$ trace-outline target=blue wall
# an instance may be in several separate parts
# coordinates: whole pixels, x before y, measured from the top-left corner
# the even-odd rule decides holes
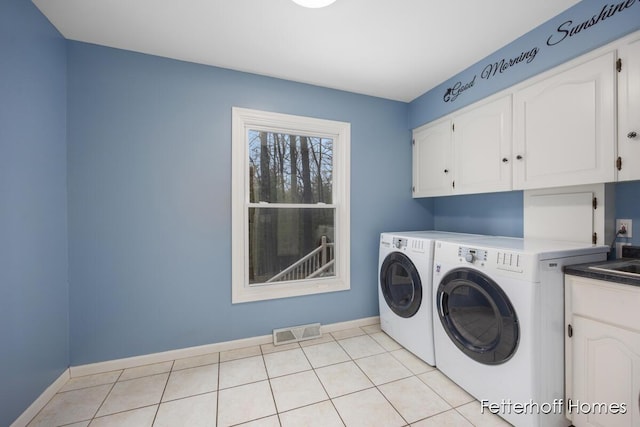
[[[640,246],[640,181],[617,183],[615,187],[616,207],[616,218],[621,219],[631,219],[633,222],[632,228],[633,234],[631,238],[621,237],[617,239],[620,242],[625,242]]]
[[[178,348],[268,334],[275,328],[314,322],[330,323],[377,315],[377,262],[380,231],[432,228],[431,200],[411,200],[411,138],[407,123],[407,104],[87,44],[70,42],[68,46],[69,89],[68,94],[69,127],[68,132],[71,364],[75,365]],[[351,185],[351,291],[252,303],[231,305],[231,106],[259,109],[351,122],[352,128]]]
[[[66,62],[65,41],[30,2],[22,0],[3,0],[0,4],[0,51],[2,55],[0,70],[0,424],[7,427],[69,366],[68,319],[66,173]]]
[[[546,40],[568,18],[578,23],[598,14],[606,2],[586,0],[408,104],[401,103],[74,42],[65,42],[29,1],[7,0],[0,3],[0,164],[0,423],[7,426],[68,366],[265,334],[277,327],[316,321],[327,323],[377,315],[377,244],[380,231],[435,228],[443,230],[522,236],[522,191],[414,200],[410,199],[411,155],[409,130],[471,103],[634,30],[640,28],[640,1],[628,0],[630,8],[554,46],[546,46]],[[231,306],[230,129],[232,105],[352,122],[352,290],[344,292]],[[473,85],[453,102],[443,103],[444,91],[459,81],[463,83],[500,58],[511,58],[532,47],[541,47],[534,60]],[[640,182],[616,184],[617,217],[636,220],[634,244],[640,244]]]
[[[517,237],[523,237],[523,193],[519,191],[442,197],[435,199],[433,214],[434,218],[434,228],[438,230]]]

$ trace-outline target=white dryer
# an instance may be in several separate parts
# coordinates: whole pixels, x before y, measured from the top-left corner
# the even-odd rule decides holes
[[[429,364],[434,366],[435,360],[433,343],[432,288],[433,247],[436,239],[445,240],[470,238],[474,235],[435,231],[381,233],[380,237],[379,260],[379,306],[381,329],[405,348]]]
[[[516,426],[565,426],[570,425],[564,415],[564,337],[563,266],[606,259],[608,246],[589,246],[579,243],[496,237],[460,243],[438,242],[435,249],[433,289],[435,302],[434,317],[435,352],[438,369],[480,401],[480,410],[493,412]]]

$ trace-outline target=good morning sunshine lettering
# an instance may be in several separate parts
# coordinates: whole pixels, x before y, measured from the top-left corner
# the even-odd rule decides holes
[[[599,12],[585,21],[580,23],[576,23],[572,20],[568,20],[559,25],[554,33],[549,36],[546,41],[546,46],[553,47],[572,37],[591,28],[607,19],[625,11],[636,3],[640,4],[640,0],[627,0],[616,4],[605,4]],[[521,64],[528,64],[534,61],[540,50],[537,46],[522,52],[516,56],[509,58],[502,58],[498,61],[487,64],[482,70],[479,75],[481,80],[488,80],[494,77],[502,74]],[[447,88],[443,97],[443,102],[453,102],[466,91],[474,87],[476,83],[478,75],[476,74],[472,79],[466,82],[459,81]]]

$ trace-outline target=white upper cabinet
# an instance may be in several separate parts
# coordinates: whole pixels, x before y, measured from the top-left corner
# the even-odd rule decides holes
[[[512,87],[500,93],[450,114],[444,118],[414,130],[413,197],[421,197],[517,190],[529,190],[609,183],[617,181],[640,180],[640,31],[628,36]]]
[[[503,191],[510,190],[512,179],[511,152],[512,138],[511,96],[508,95],[483,105],[471,109],[453,118],[453,136],[454,156],[453,181],[452,186],[455,194]]]
[[[476,105],[446,119],[415,129],[413,135],[414,144],[413,153],[413,197],[423,197],[511,190],[511,96],[507,95],[480,105]]]
[[[616,93],[615,50],[567,70],[550,76],[514,93],[514,189],[547,188],[551,187],[610,182],[615,180]]]
[[[452,137],[450,120],[445,120],[420,127],[413,131],[413,197],[419,197],[438,196],[451,194],[452,189],[451,180]]]
[[[618,77],[618,124],[618,147],[619,163],[618,180],[623,181],[640,179],[640,34],[636,34],[630,41],[619,48],[620,70]]]

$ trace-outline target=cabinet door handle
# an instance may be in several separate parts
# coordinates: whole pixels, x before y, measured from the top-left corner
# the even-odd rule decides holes
[[[450,171],[448,169],[444,169],[444,173],[446,174]]]
[[[633,131],[632,131],[628,133],[627,136],[630,139],[636,138],[637,136],[637,132]]]
[[[518,160],[523,160],[523,156],[521,155],[517,155],[516,158]]]
[[[509,159],[508,161],[508,158],[504,157],[506,158],[502,158],[502,162],[504,163],[508,163]]]

